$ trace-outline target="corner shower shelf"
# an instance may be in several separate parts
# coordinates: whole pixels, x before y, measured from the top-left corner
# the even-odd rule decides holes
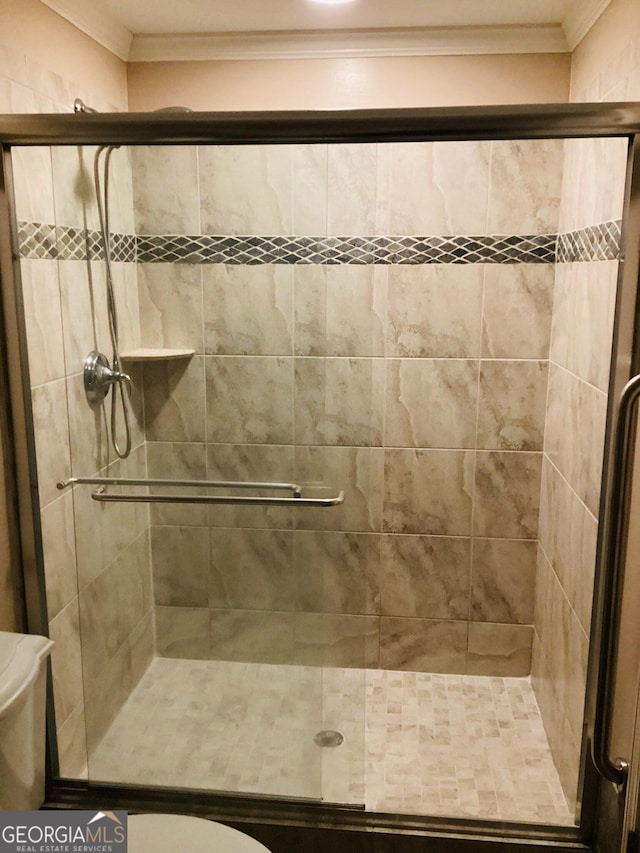
[[[171,360],[186,358],[191,358],[195,353],[194,349],[172,348],[149,348],[141,347],[121,353],[120,357],[123,361],[148,362],[152,361]]]

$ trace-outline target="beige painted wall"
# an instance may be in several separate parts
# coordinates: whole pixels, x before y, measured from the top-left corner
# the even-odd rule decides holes
[[[450,56],[282,60],[130,63],[128,67],[129,101],[131,111],[144,111],[170,105],[186,106],[196,110],[230,110],[341,109],[443,106],[460,105],[565,102],[569,95],[570,54],[523,55]]]
[[[3,0],[0,4],[0,46],[37,63],[49,73],[58,75],[64,80],[73,81],[105,104],[117,109],[126,109],[127,99],[126,64],[38,0]]]
[[[612,0],[609,6],[573,52],[571,68],[571,101],[632,100],[640,98],[640,74],[636,71],[635,75],[628,72],[634,68],[640,29],[640,3],[636,0]]]

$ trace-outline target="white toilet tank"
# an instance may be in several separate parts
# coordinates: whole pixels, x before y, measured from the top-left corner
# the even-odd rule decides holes
[[[40,808],[44,799],[46,676],[45,661],[54,643],[46,637],[5,632],[0,632],[0,810],[31,810]]]

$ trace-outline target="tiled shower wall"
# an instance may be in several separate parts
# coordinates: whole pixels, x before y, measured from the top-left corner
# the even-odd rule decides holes
[[[569,802],[576,802],[580,753],[583,734],[583,716],[593,590],[600,491],[618,263],[605,259],[588,263],[557,263],[551,342],[549,384],[543,460],[532,672],[532,679],[552,751]],[[560,228],[563,232],[622,217],[626,157],[625,140],[571,140],[565,142]]]
[[[569,802],[575,799],[582,728],[582,702],[589,631],[596,540],[599,479],[608,364],[610,356],[616,265],[604,260],[596,263],[556,266],[556,301],[552,335],[550,404],[543,474],[532,678],[549,741]],[[621,140],[576,140],[565,143],[561,228],[572,228],[620,216],[627,144]],[[607,54],[591,54],[601,62],[582,65],[582,77],[575,81],[571,100],[588,102],[636,100],[640,97],[640,36],[631,27],[626,42],[617,39],[616,56],[607,62]],[[578,458],[561,436],[569,431],[584,442],[579,445],[588,475],[581,476]],[[564,405],[557,392],[564,392]]]
[[[138,268],[141,339],[146,346],[191,347],[193,359],[144,366],[143,388],[149,476],[293,481],[345,490],[345,505],[328,509],[151,507],[151,538],[158,649],[162,655],[515,675],[530,672],[539,500],[554,269],[551,263],[485,264],[482,246],[447,255],[442,263],[406,262],[400,245],[392,263],[376,263],[366,243],[374,235],[531,235],[557,232],[562,160],[561,141],[521,142],[139,149],[133,151],[136,233],[156,235],[240,235],[244,262],[214,263],[193,243],[176,263],[158,262],[170,239],[156,240]],[[314,239],[268,264],[250,244],[255,235],[361,236],[328,263],[318,263]]]
[[[87,485],[59,492],[57,482],[71,476],[119,475],[146,476],[144,437],[134,418],[133,451],[126,463],[117,462],[109,445],[104,410],[91,410],[84,396],[82,371],[85,358],[92,349],[101,349],[111,358],[106,309],[104,262],[71,259],[68,243],[69,227],[77,229],[76,239],[81,245],[83,229],[98,227],[93,180],[93,148],[26,148],[15,152],[17,217],[31,223],[47,223],[48,242],[46,251],[21,260],[21,265],[38,470],[38,482],[50,634],[55,642],[52,658],[56,719],[62,776],[76,776],[86,771],[87,755],[98,743],[151,659],[154,646],[147,510],[93,503]],[[135,264],[113,263],[113,272],[123,345],[138,343],[139,325]],[[133,228],[131,170],[126,151],[113,157],[111,217],[114,228],[130,232]]]

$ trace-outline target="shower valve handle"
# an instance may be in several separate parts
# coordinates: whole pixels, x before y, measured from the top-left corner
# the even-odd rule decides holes
[[[96,351],[92,351],[85,360],[84,367],[84,386],[87,399],[92,406],[101,403],[107,395],[111,385],[124,383],[129,396],[131,396],[131,378],[128,374],[112,369],[105,355]]]

